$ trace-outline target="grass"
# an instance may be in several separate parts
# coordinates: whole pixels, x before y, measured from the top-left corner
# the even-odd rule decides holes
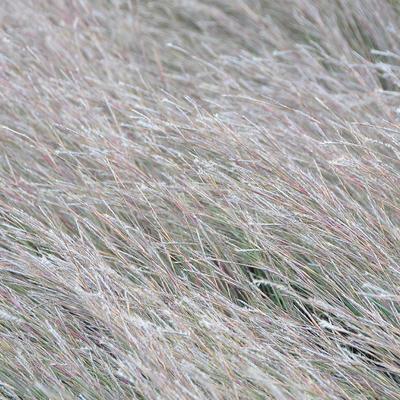
[[[178,1],[78,0],[4,0],[0,6],[0,380],[0,399],[141,399],[341,399],[400,399],[400,146],[399,99],[400,16],[397,0]]]

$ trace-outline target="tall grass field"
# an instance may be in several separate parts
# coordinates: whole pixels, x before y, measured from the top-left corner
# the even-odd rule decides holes
[[[391,0],[0,0],[0,400],[400,400],[400,1]]]

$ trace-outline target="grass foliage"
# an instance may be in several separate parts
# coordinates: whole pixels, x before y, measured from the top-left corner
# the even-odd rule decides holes
[[[305,399],[400,399],[400,10],[397,0],[177,0],[155,1],[125,0],[1,0],[0,13],[0,399],[74,399],[78,400],[123,399]]]

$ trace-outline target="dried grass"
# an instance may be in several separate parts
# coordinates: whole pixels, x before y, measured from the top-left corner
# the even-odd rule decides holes
[[[171,0],[163,1],[93,0],[3,0],[0,7],[0,397],[7,399],[400,399],[400,93],[400,12],[398,2],[386,0]]]

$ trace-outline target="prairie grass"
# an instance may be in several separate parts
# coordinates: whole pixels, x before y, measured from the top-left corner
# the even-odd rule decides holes
[[[0,7],[0,397],[4,399],[113,399],[279,399],[400,399],[400,10],[397,0],[167,0],[163,1],[117,0],[1,0]]]

